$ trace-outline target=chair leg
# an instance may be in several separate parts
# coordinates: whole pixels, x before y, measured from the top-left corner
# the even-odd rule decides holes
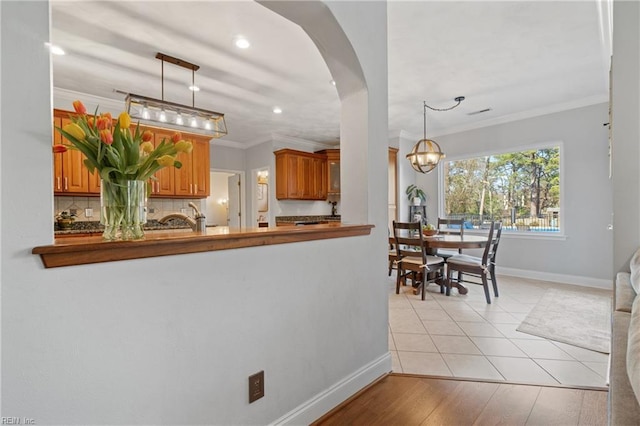
[[[485,296],[486,298],[487,304],[491,304],[491,300],[489,290],[488,284],[487,275],[486,273],[482,273],[481,276],[484,289]]]
[[[392,269],[393,261],[389,261],[388,276],[390,276],[392,271]]]
[[[497,279],[496,281],[495,269],[496,268],[492,267],[490,269],[491,278],[493,286],[495,298],[499,296],[498,292]]]
[[[446,296],[450,296],[451,290],[452,284],[451,286],[452,273],[451,269],[448,267],[447,266],[446,283],[445,281],[446,289]]]
[[[402,274],[401,269],[398,265],[397,271],[396,288],[396,294],[399,294],[400,284],[401,276]]]

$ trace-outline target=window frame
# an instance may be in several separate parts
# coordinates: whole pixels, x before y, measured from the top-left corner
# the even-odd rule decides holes
[[[566,240],[566,226],[565,193],[564,185],[565,177],[564,142],[561,140],[550,140],[550,141],[507,147],[500,149],[482,151],[471,153],[455,154],[451,156],[447,156],[443,161],[454,161],[467,160],[482,157],[540,149],[558,148],[560,158],[559,165],[560,187],[560,201],[559,206],[561,214],[561,226],[558,232],[540,231],[533,232],[505,229],[501,236],[509,238],[514,237],[525,239],[545,239]],[[445,190],[444,186],[445,180],[444,172],[445,168],[443,163],[438,169],[438,217],[445,217],[446,213],[444,212],[445,202]],[[482,231],[474,229],[465,230],[465,233],[482,233]]]

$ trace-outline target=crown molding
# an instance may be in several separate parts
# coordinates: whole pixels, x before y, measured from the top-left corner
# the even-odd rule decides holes
[[[291,147],[291,145],[297,145],[298,147],[310,149],[314,151],[324,149],[329,149],[336,148],[336,145],[329,144],[317,142],[295,137],[272,133],[272,140],[274,144],[274,149]]]
[[[609,102],[608,95],[604,94],[602,95],[596,95],[572,101],[544,106],[545,107],[538,108],[498,117],[478,122],[445,128],[433,133],[432,136],[434,138],[491,126],[509,123],[535,117],[576,109],[584,107]]]

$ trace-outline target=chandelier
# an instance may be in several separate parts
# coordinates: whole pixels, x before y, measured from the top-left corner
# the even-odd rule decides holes
[[[144,96],[128,93],[125,100],[127,111],[131,117],[145,123],[195,133],[204,134],[213,138],[218,138],[228,134],[224,118],[224,114],[195,107],[195,93],[198,89],[195,85],[195,72],[201,67],[186,61],[161,53],[157,53],[156,58],[162,61],[161,70],[162,96],[160,100]],[[192,83],[190,88],[192,92],[192,105],[188,106],[164,100],[164,61],[192,70]]]
[[[413,169],[421,173],[428,173],[435,169],[442,158],[445,158],[445,154],[442,151],[438,143],[426,137],[426,110],[428,108],[434,111],[448,111],[453,109],[458,106],[466,98],[463,96],[459,96],[454,99],[456,103],[453,107],[442,109],[434,108],[426,104],[426,101],[423,101],[423,138],[417,142],[410,153],[406,155]]]

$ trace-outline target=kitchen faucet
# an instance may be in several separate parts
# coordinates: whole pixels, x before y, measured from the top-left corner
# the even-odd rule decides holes
[[[205,215],[201,213],[195,203],[189,202],[189,206],[193,208],[194,212],[194,219],[182,213],[171,213],[158,220],[159,223],[164,224],[169,220],[175,218],[183,220],[187,222],[190,226],[194,232],[198,232],[203,233],[206,231],[206,221]]]

